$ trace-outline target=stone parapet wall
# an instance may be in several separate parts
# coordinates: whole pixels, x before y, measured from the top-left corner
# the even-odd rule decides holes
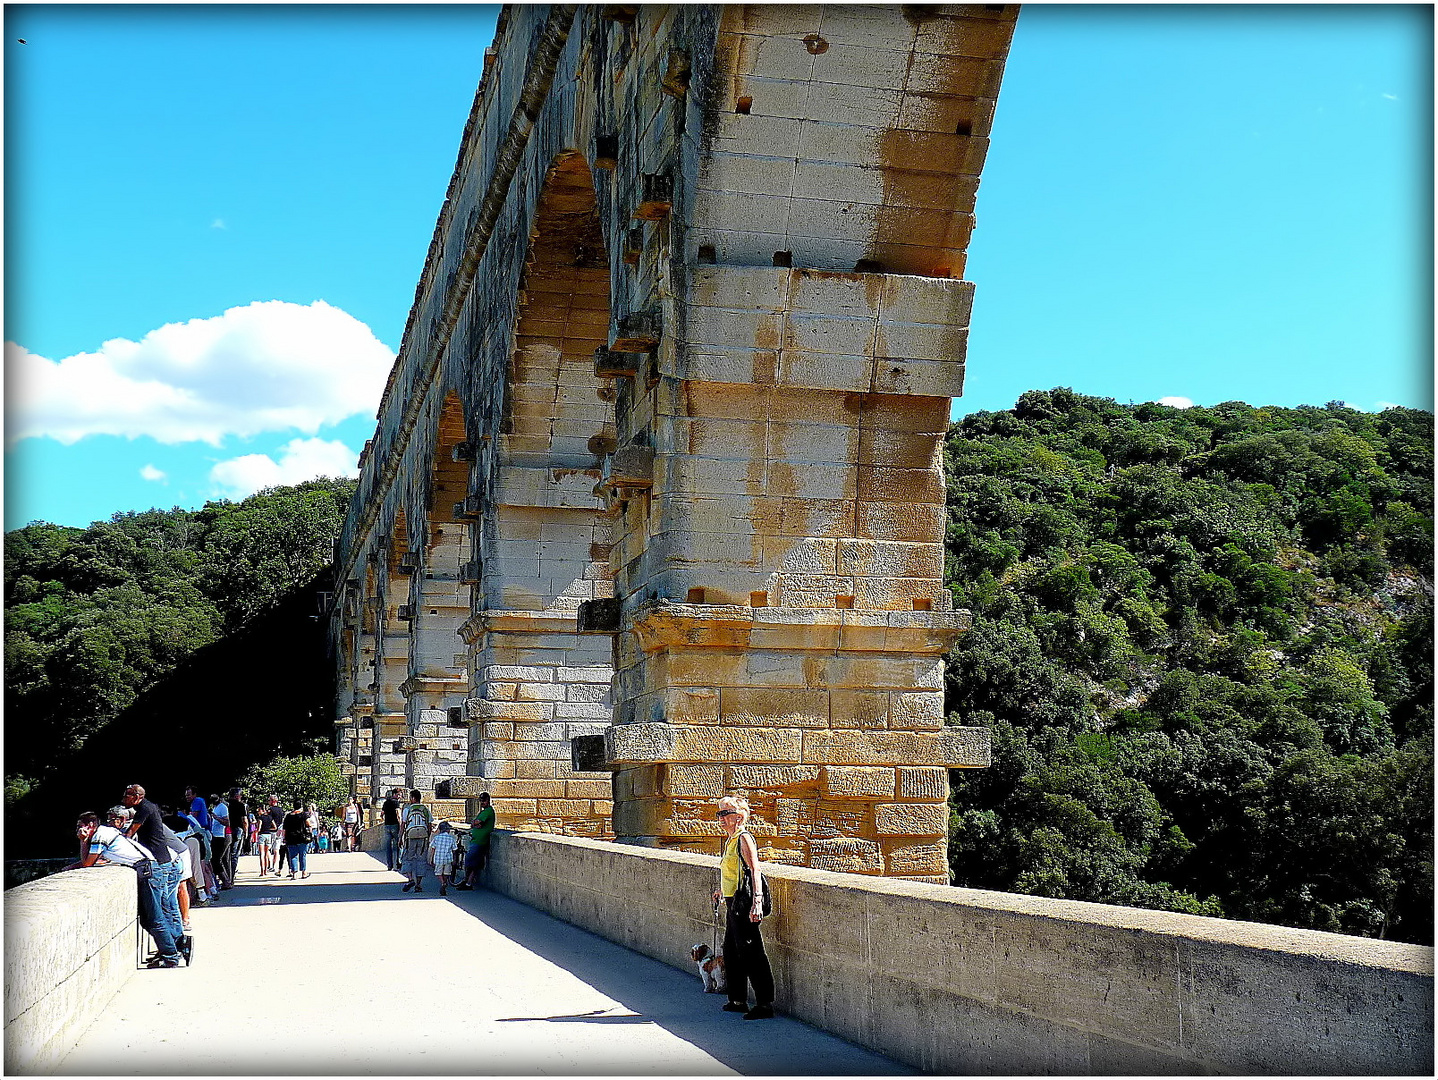
[[[979,1075],[1432,1075],[1433,1066],[1433,951],[1429,948],[1250,923],[775,866],[766,868],[777,911],[762,929],[776,977],[780,1010],[934,1074]],[[688,947],[713,933],[709,897],[717,877],[717,858],[572,838],[496,832],[487,880],[494,889],[680,969],[692,971]]]
[[[136,874],[125,867],[98,867],[54,875],[16,887],[5,894],[5,958],[4,973],[5,1073],[13,1075],[51,1072],[136,968]]]

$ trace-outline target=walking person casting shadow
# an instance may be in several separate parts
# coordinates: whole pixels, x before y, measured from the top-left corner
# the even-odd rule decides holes
[[[751,812],[746,799],[727,795],[719,800],[717,817],[726,837],[720,864],[720,886],[712,896],[716,903],[723,897],[726,905],[725,933],[723,947],[728,985],[728,1000],[722,1008],[726,1011],[743,1012],[745,1021],[773,1018],[774,982],[760,932],[760,922],[770,911],[769,894],[761,873],[756,843],[746,827]],[[752,983],[755,1000],[753,1008],[748,1007],[748,987]]]

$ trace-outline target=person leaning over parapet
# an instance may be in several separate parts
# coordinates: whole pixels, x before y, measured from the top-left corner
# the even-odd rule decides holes
[[[465,863],[466,876],[464,882],[456,886],[457,890],[472,890],[475,886],[478,878],[488,861],[490,840],[495,824],[495,813],[491,806],[491,798],[489,792],[483,792],[478,796],[481,808],[474,821],[469,835]]]
[[[179,966],[181,957],[176,939],[155,903],[153,890],[149,886],[155,867],[153,855],[145,846],[125,835],[124,831],[130,821],[130,811],[121,805],[108,811],[107,824],[101,826],[97,815],[92,812],[81,814],[77,822],[77,837],[81,840],[82,856],[77,865],[85,867],[109,864],[127,866],[136,871],[138,912],[141,924],[151,935],[157,952],[146,962],[149,968],[174,968]]]
[[[176,940],[176,947],[187,957],[192,946],[190,936],[184,932],[178,905],[178,893],[185,865],[178,852],[187,851],[185,845],[164,825],[158,806],[146,798],[145,789],[139,785],[131,785],[124,790],[122,805],[132,810],[133,818],[127,832],[128,837],[136,840],[153,854],[155,869],[150,881],[160,916]]]
[[[723,1010],[744,1012],[744,1020],[773,1018],[774,983],[760,933],[760,922],[767,912],[768,902],[767,887],[761,872],[756,843],[746,828],[751,812],[747,800],[741,797],[725,796],[719,800],[716,817],[726,836],[720,867],[720,886],[712,895],[716,903],[723,897],[726,904],[726,925],[723,950],[728,998]],[[746,983],[752,984],[756,1001],[753,1008],[748,1008]]]

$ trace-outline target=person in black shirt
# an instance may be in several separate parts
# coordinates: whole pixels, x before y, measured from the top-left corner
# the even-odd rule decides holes
[[[227,802],[230,812],[231,834],[231,843],[226,853],[229,863],[228,880],[233,883],[237,870],[237,861],[240,854],[244,853],[247,845],[248,821],[248,809],[240,789],[236,787],[230,790]]]
[[[282,818],[283,839],[287,849],[287,853],[290,879],[295,879],[297,866],[303,877],[307,878],[309,874],[307,867],[307,853],[312,837],[307,810],[301,803]]]
[[[388,871],[399,869],[402,850],[400,844],[400,829],[399,812],[402,807],[398,797],[400,789],[390,789],[389,796],[382,805],[382,813],[386,839],[386,858]]]
[[[177,898],[184,866],[170,841],[174,834],[164,826],[158,806],[147,799],[145,789],[137,784],[125,788],[121,804],[134,811],[135,816],[128,833],[150,851],[155,863],[154,872],[149,882],[161,918],[177,943],[180,953],[188,956],[191,945],[189,935],[184,932]]]
[[[257,812],[259,834],[258,843],[260,862],[260,876],[264,876],[273,868],[277,876],[280,872],[277,852],[279,837],[278,830],[283,820],[283,812],[278,806],[278,797],[271,794],[268,798],[269,805]]]

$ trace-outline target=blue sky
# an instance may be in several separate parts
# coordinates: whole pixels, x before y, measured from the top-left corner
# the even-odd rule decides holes
[[[5,528],[38,518],[79,526],[121,510],[194,505],[322,471],[347,471],[371,430],[380,387],[399,339],[492,33],[496,9],[471,6],[8,6],[5,14],[7,431]],[[984,176],[967,276],[978,284],[966,392],[955,412],[1009,407],[1023,390],[1061,385],[1122,400],[1190,400],[1432,407],[1432,7],[1420,6],[1029,6],[1020,15]]]

